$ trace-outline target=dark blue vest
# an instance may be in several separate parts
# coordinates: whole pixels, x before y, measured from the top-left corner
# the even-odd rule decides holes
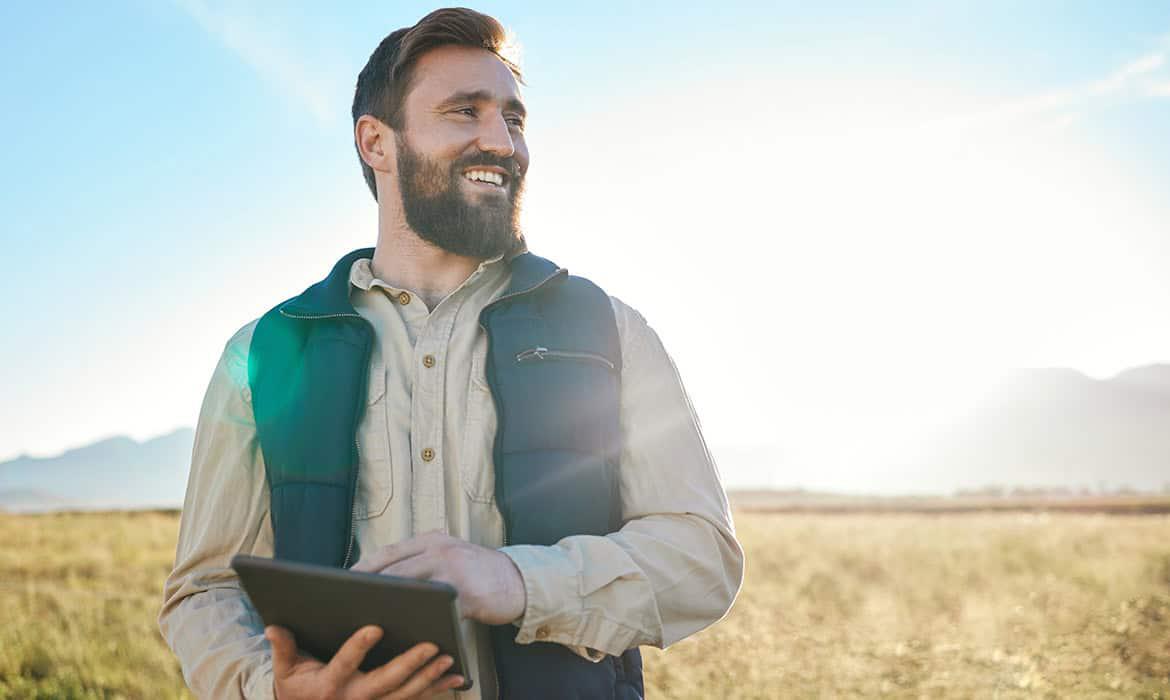
[[[604,535],[622,526],[619,488],[620,432],[618,416],[621,360],[619,339],[608,295],[588,280],[573,276],[546,260],[525,252],[511,261],[511,283],[505,294],[484,309],[479,320],[489,340],[485,373],[499,417],[494,452],[496,500],[505,524],[506,544],[550,545],[569,535]],[[249,379],[258,435],[265,462],[276,557],[345,568],[356,562],[354,502],[359,463],[356,436],[364,405],[374,331],[349,303],[349,271],[356,258],[373,256],[373,249],[361,249],[341,258],[326,279],[266,313],[255,327],[249,355]],[[555,643],[516,644],[514,625],[503,625],[490,629],[502,699],[582,698],[639,698],[644,690],[638,649],[593,664]]]

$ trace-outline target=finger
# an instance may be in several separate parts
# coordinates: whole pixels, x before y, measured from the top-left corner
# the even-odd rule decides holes
[[[365,674],[359,685],[362,692],[377,696],[397,691],[401,685],[438,653],[438,648],[434,643],[425,642],[416,645],[385,664]]]
[[[371,554],[368,558],[364,557],[351,568],[356,571],[371,572],[378,571],[397,561],[420,554],[436,543],[436,535],[442,535],[435,530],[391,545],[385,546]]]
[[[394,563],[382,569],[378,573],[385,575],[421,579],[432,579],[438,571],[440,563],[437,558],[428,554],[421,554]]]
[[[437,696],[452,690],[459,688],[465,684],[465,678],[461,675],[450,675],[443,678],[425,691],[420,697],[424,699]]]
[[[326,669],[327,674],[338,683],[342,683],[355,673],[368,652],[382,637],[382,631],[380,627],[369,625],[362,628],[350,636],[329,662]]]
[[[426,691],[437,682],[440,678],[453,664],[453,658],[447,655],[442,655],[432,660],[423,668],[411,676],[407,682],[398,688],[390,697],[396,700],[400,698],[414,698]]]
[[[284,627],[273,625],[265,627],[264,635],[271,645],[272,649],[273,668],[274,676],[278,678],[284,678],[288,676],[297,658],[297,648],[294,635]]]

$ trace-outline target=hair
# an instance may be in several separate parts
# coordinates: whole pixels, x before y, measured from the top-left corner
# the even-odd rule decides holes
[[[399,132],[404,124],[403,107],[418,59],[429,50],[446,45],[466,46],[486,49],[501,59],[521,82],[522,76],[518,65],[505,55],[512,49],[503,26],[494,18],[467,8],[445,8],[431,12],[413,26],[399,29],[386,36],[372,53],[357,79],[352,109],[354,126],[362,115],[369,114]],[[358,156],[364,178],[375,199],[377,194],[373,169],[362,160],[359,148]]]

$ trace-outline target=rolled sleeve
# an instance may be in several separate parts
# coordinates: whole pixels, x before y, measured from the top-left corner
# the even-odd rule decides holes
[[[518,624],[517,642],[549,641],[561,643],[593,660],[643,644],[666,647],[721,619],[729,610],[742,583],[744,560],[719,475],[701,434],[698,421],[675,366],[658,337],[639,314],[615,299],[614,305],[623,351],[621,422],[623,437],[621,469],[622,529],[605,537],[573,535],[550,547],[519,545],[502,548],[521,572],[527,597],[526,608]]]
[[[164,586],[164,601],[158,617],[160,632],[180,661],[185,681],[195,695],[202,698],[273,698],[271,647],[263,635],[263,625],[230,566],[230,560],[237,552],[270,557],[273,551],[264,469],[256,438],[247,385],[247,350],[254,324],[247,325],[229,341],[214,372],[201,409],[182,514],[174,567]]]
[[[597,662],[607,654],[619,654],[638,644],[639,631],[610,616],[613,610],[590,599],[591,593],[587,587],[584,571],[599,572],[600,566],[590,566],[585,560],[594,559],[610,567],[627,558],[621,557],[616,561],[609,543],[604,537],[568,537],[555,547],[531,545],[514,545],[500,549],[518,565],[525,586],[526,604],[524,614],[518,622],[517,642],[523,644],[539,641],[561,643],[586,659]],[[627,576],[637,576],[638,572],[632,561],[627,561]],[[616,579],[608,576],[606,584]]]

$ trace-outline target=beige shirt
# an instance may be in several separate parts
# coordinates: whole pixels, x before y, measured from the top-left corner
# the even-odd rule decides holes
[[[553,546],[503,546],[503,521],[495,503],[492,452],[497,417],[485,378],[486,336],[478,323],[479,312],[506,289],[511,275],[502,258],[484,262],[464,283],[430,311],[417,295],[374,278],[369,259],[358,259],[351,268],[351,303],[375,331],[366,409],[357,433],[360,453],[356,535],[363,554],[432,529],[504,552],[514,560],[522,575],[528,602],[517,627],[517,642],[555,641],[592,660],[642,644],[664,647],[709,625],[726,614],[742,582],[743,553],[735,537],[726,497],[675,367],[655,333],[637,312],[613,298],[623,357],[620,421],[623,434],[621,493],[624,527],[606,536],[569,536]],[[271,652],[260,621],[228,563],[235,553],[273,556],[273,543],[263,459],[256,436],[246,367],[254,321],[230,338],[211,379],[199,418],[174,567],[166,582],[158,625],[181,663],[185,680],[197,696],[207,698],[272,698]],[[496,697],[496,681],[485,626],[465,620],[474,688],[451,698]]]

